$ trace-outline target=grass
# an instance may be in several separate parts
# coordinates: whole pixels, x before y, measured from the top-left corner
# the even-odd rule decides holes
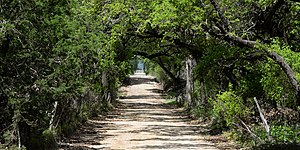
[[[165,103],[169,105],[177,105],[177,101],[173,99],[167,99]]]

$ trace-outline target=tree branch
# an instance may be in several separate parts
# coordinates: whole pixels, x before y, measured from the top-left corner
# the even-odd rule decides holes
[[[258,109],[259,113],[265,129],[267,133],[269,141],[273,141],[273,139],[270,133],[270,127],[267,122],[267,120],[266,120],[260,107],[256,98],[255,96],[254,99],[254,100]]]
[[[195,46],[181,41],[182,40],[171,38],[173,37],[165,37],[165,39],[170,40],[168,41],[173,41],[174,44],[180,48],[185,48],[189,51],[188,52],[192,54],[195,58],[203,56],[202,55],[202,53],[198,51],[198,47]],[[163,34],[160,34],[156,31],[146,31],[145,33],[148,35],[144,35],[135,33],[127,33],[127,35],[134,36],[135,36],[142,39],[153,38],[164,38],[164,36]],[[169,44],[170,45],[164,45],[160,47],[169,46],[173,46]]]
[[[285,60],[285,59],[276,53],[266,48],[262,49],[263,54],[264,53],[276,63],[279,65],[286,75],[289,81],[292,85],[295,91],[295,94],[297,99],[296,103],[298,107],[300,104],[300,94],[298,82],[296,79],[296,77],[293,70],[290,66]],[[255,48],[255,45],[258,45],[258,43],[254,41],[246,40],[243,39],[239,37],[228,36],[224,37],[227,38],[231,40],[236,43],[238,43],[251,48]]]
[[[145,52],[140,51],[136,51],[132,53],[136,54],[134,55],[139,55],[149,59],[153,59],[157,57],[164,56],[170,56],[174,53],[171,54],[166,52],[159,52],[151,54],[149,54]]]
[[[177,81],[178,80],[179,82],[179,79],[175,77],[175,75],[168,69],[167,69],[163,63],[162,59],[159,57],[157,62],[159,65],[165,72],[173,81]]]
[[[224,14],[221,10],[218,4],[215,0],[210,0],[210,1],[217,13],[220,18],[222,23],[223,23],[224,26],[227,31],[229,30],[229,21],[225,18]]]
[[[236,118],[241,122],[244,127],[244,129],[242,126],[241,128],[245,130],[250,133],[250,135],[254,138],[260,139],[259,140],[261,143],[262,141],[260,137],[259,137],[251,131],[251,129],[247,126],[245,122],[238,117],[236,115],[235,118]],[[239,127],[240,127],[239,125],[234,123],[231,124],[233,124]]]
[[[300,92],[298,82],[296,79],[295,75],[293,70],[285,60],[285,59],[276,53],[271,51],[267,48],[260,50],[279,65],[286,75],[289,81],[292,85],[295,91],[296,99],[297,99],[296,104],[298,106],[300,106]],[[225,33],[223,33],[219,34],[215,33],[206,26],[204,25],[202,25],[203,29],[205,30],[212,35],[223,39],[227,41],[228,42],[233,42],[237,44],[239,45],[237,46],[244,47],[255,48],[255,45],[259,45],[261,43],[257,43],[256,41],[247,40],[240,38],[242,37],[235,36],[231,36],[228,32],[223,26],[227,26],[229,25],[225,22],[223,23],[226,25],[220,25],[216,24],[221,31]],[[224,17],[220,11],[218,6],[215,0],[211,0],[211,2],[215,9],[218,13],[220,18],[223,20]]]
[[[163,38],[163,36],[158,34],[152,34],[144,35],[133,33],[127,33],[127,35],[131,36],[135,36],[142,39],[151,38]],[[150,33],[149,31],[148,33]]]

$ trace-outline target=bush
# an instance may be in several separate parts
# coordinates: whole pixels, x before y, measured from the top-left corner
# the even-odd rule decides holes
[[[274,139],[274,143],[278,144],[287,143],[300,143],[300,128],[297,126],[290,126],[276,125],[272,125],[270,131],[271,129],[271,134]]]
[[[30,149],[37,149],[52,150],[56,149],[57,145],[56,140],[56,135],[55,131],[52,131],[48,129],[44,130],[46,131],[43,131],[41,135],[37,135],[31,139],[30,144]]]
[[[249,117],[250,113],[251,114],[249,109],[243,104],[243,98],[235,94],[235,93],[231,88],[231,84],[228,91],[223,92],[219,94],[217,94],[217,98],[215,100],[213,99],[208,100],[213,107],[212,114],[214,119],[219,121],[216,122],[223,122],[223,119],[226,123],[226,126],[233,126],[231,125],[240,123],[239,119],[243,119]]]
[[[197,106],[191,110],[191,114],[196,117],[202,119],[208,118],[211,114],[211,111],[208,109],[211,108],[206,106],[200,105]]]

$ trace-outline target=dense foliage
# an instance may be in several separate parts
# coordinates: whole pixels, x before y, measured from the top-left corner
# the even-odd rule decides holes
[[[202,118],[212,120],[212,128],[220,131],[225,130],[230,131],[230,136],[243,143],[255,145],[264,144],[300,143],[300,90],[299,86],[300,76],[299,58],[300,26],[300,3],[295,0],[153,0],[115,0],[111,1],[101,0],[54,0],[50,1],[32,0],[25,1],[9,0],[0,0],[0,7],[0,111],[0,142],[6,145],[23,145],[29,149],[40,149],[56,143],[61,135],[66,135],[87,118],[102,111],[107,111],[115,101],[117,88],[120,84],[134,68],[131,64],[136,64],[136,56],[145,58],[147,70],[157,75],[171,94],[179,101],[184,103],[188,110]]]
[[[299,87],[298,53],[299,49],[299,3],[295,1],[283,0],[258,1],[248,0],[223,0],[219,1],[211,0],[194,1],[172,0],[155,0],[153,1],[121,1],[105,2],[100,4],[108,18],[113,15],[116,30],[128,45],[133,54],[142,56],[147,59],[148,69],[162,81],[169,92],[173,96],[180,102],[182,101],[182,93],[185,93],[185,105],[188,109],[204,118],[212,118],[212,128],[222,131],[230,129],[232,137],[243,142],[255,145],[269,143],[275,144],[299,142],[299,104],[300,100]],[[283,134],[283,139],[278,135]],[[258,100],[258,106],[254,100]]]
[[[118,85],[130,71],[130,67],[126,59],[119,59],[124,56],[124,51],[120,48],[118,39],[104,31],[106,27],[102,23],[102,17],[98,16],[94,4],[90,1],[64,0],[66,1],[43,1],[37,0],[29,1],[5,0],[1,2],[1,27],[0,40],[1,44],[0,61],[0,105],[0,142],[10,147],[14,144],[22,145],[29,149],[41,149],[55,147],[55,143],[59,140],[60,135],[68,135],[74,130],[76,126],[91,116],[98,113],[109,109],[116,98],[116,91]]]

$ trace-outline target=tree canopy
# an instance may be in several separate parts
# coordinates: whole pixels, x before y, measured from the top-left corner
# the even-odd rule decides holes
[[[251,139],[255,144],[276,143],[299,143],[300,79],[300,2],[296,0],[158,0],[50,0],[29,0],[25,1],[11,0],[0,0],[0,7],[0,142],[6,145],[22,145],[29,149],[42,149],[56,142],[62,136],[66,136],[89,117],[103,111],[108,111],[117,98],[117,89],[134,69],[130,61],[138,56],[144,58],[149,71],[158,76],[165,87],[174,98],[185,104],[190,112],[213,120],[214,127],[222,129],[231,128],[237,134],[236,139]],[[267,124],[260,126],[260,106],[265,110],[263,120],[268,120]],[[265,126],[271,126],[270,130],[264,130]],[[278,135],[285,133],[283,137]]]

